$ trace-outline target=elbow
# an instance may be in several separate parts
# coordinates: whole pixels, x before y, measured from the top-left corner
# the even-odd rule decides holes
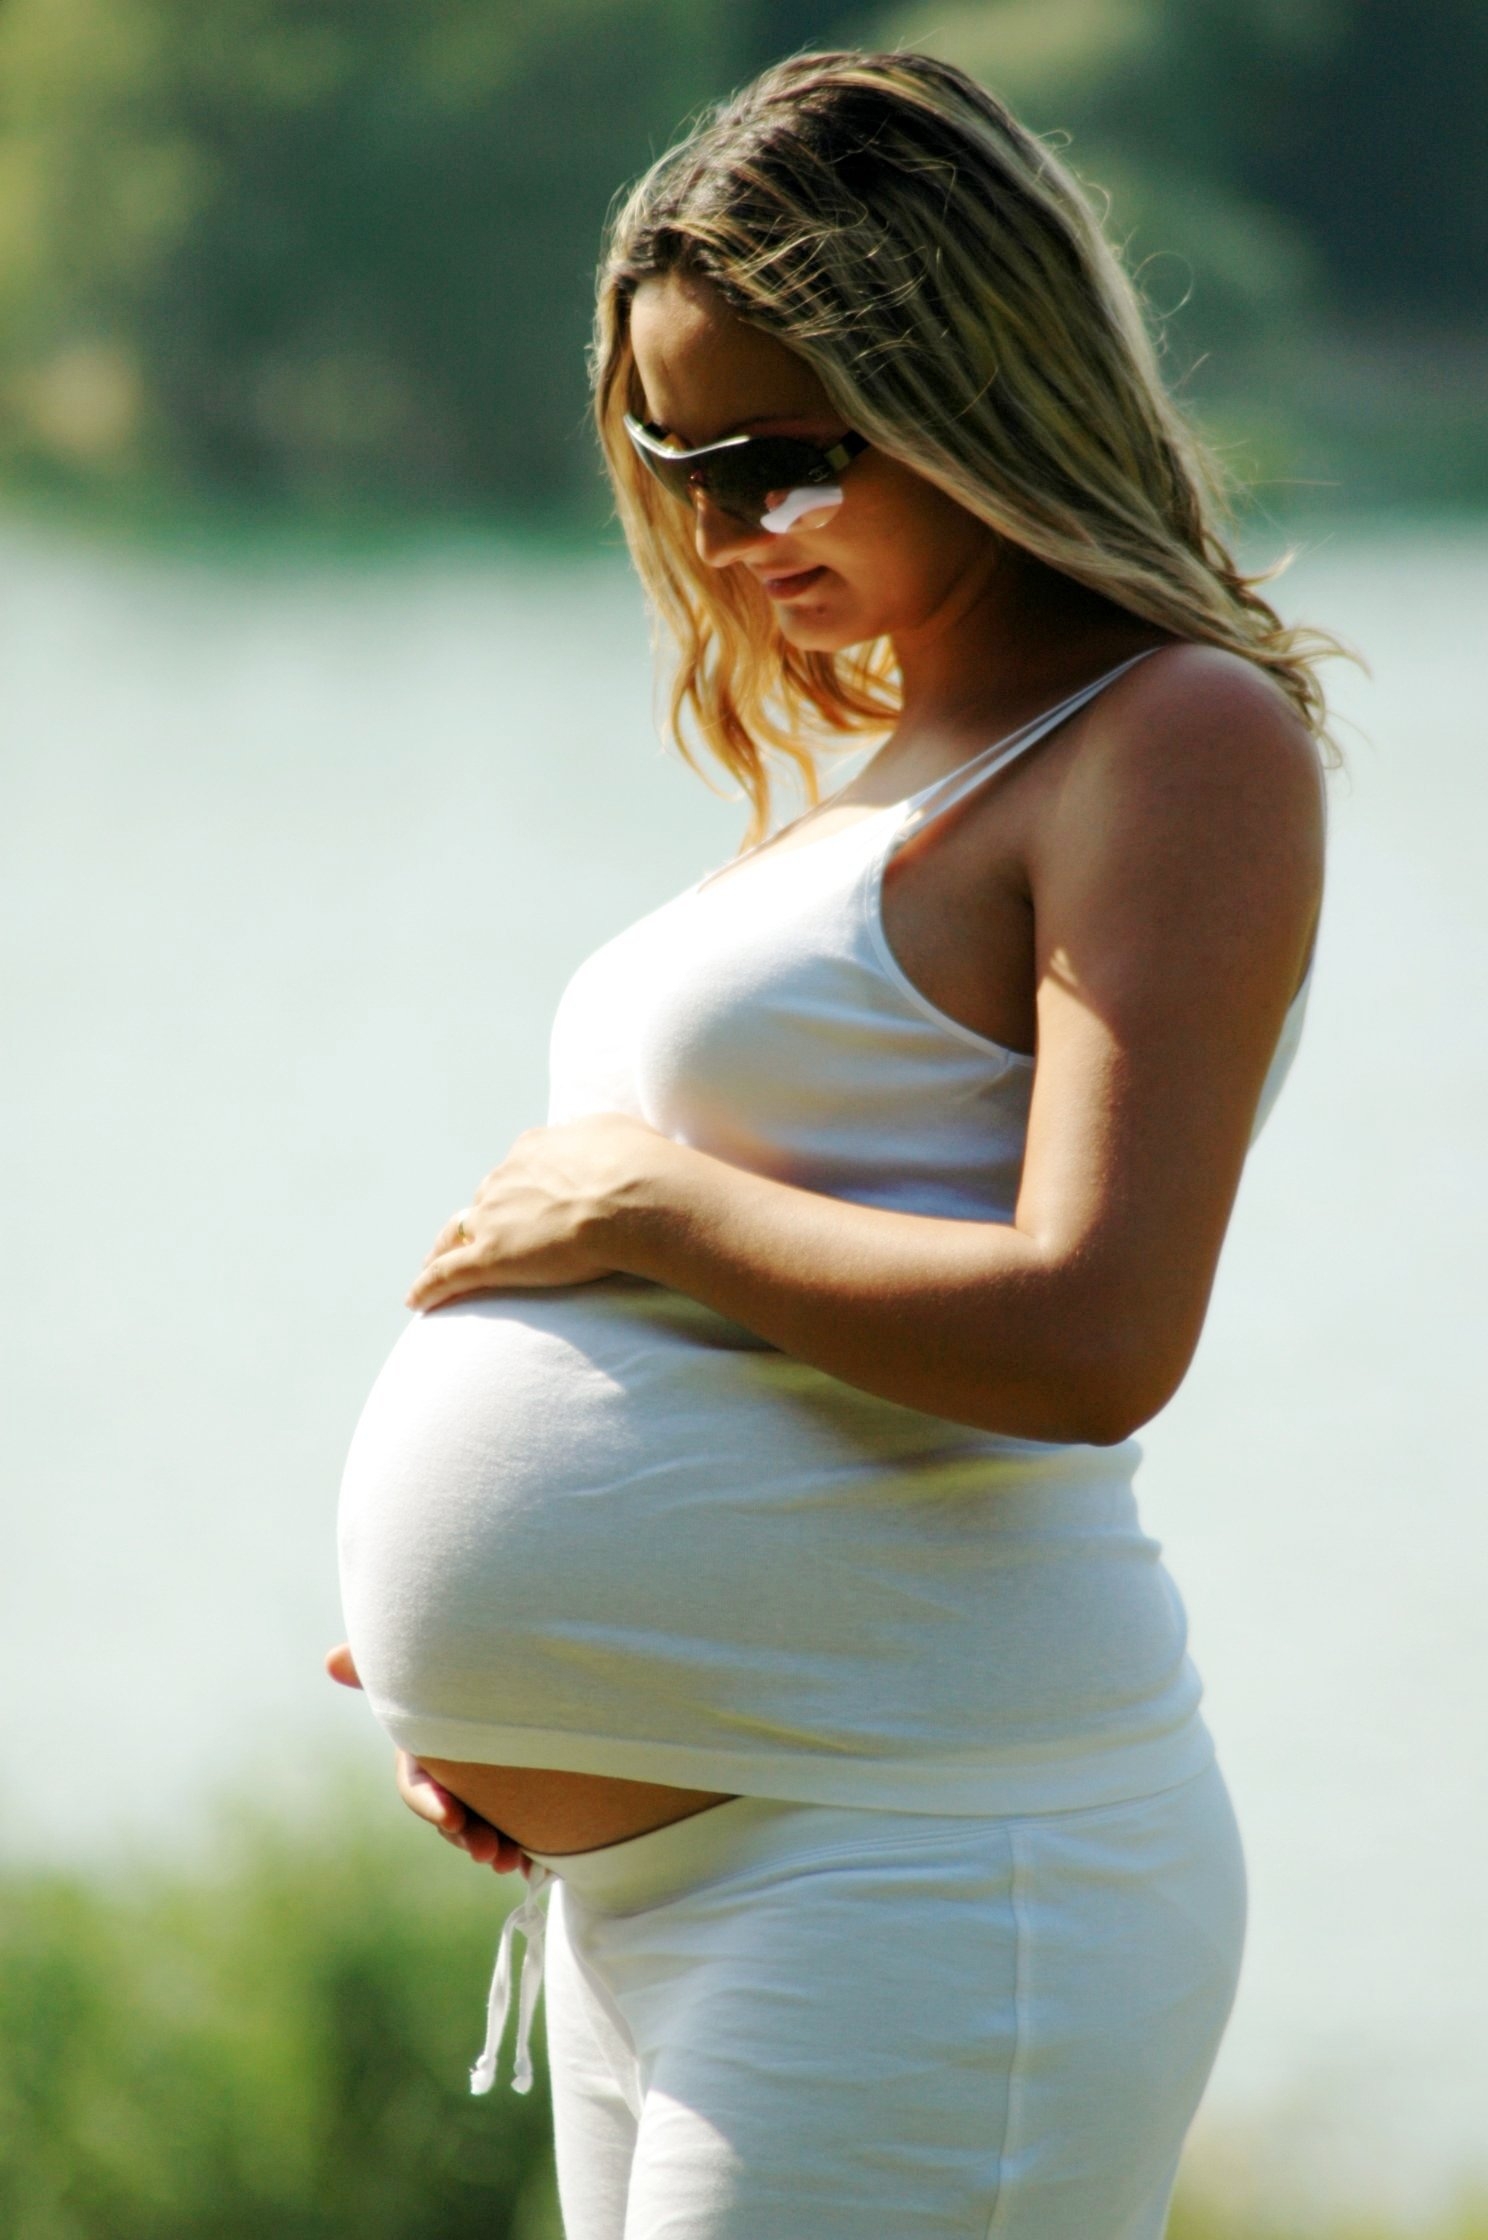
[[[1082,1395],[1080,1405],[1070,1412],[1068,1426],[1060,1435],[1063,1440],[1095,1447],[1114,1447],[1131,1438],[1158,1414],[1170,1395],[1148,1398],[1124,1391]]]
[[[1162,1387],[1139,1379],[1072,1372],[1066,1361],[1044,1376],[1027,1379],[1011,1392],[1004,1378],[991,1371],[979,1379],[974,1394],[961,1404],[938,1411],[993,1433],[1055,1445],[1118,1446],[1134,1435],[1161,1410],[1177,1385]]]
[[[1192,1348],[1177,1354],[1162,1345],[1116,1343],[1101,1347],[1099,1356],[1067,1364],[1062,1382],[1064,1404],[1059,1411],[1066,1424],[1055,1436],[1069,1441],[1099,1447],[1115,1447],[1133,1436],[1158,1414],[1176,1392],[1186,1372]]]
[[[961,1418],[989,1430],[1046,1443],[1112,1448],[1123,1444],[1161,1412],[1182,1384],[1197,1346],[1204,1314],[1176,1307],[1170,1295],[1154,1296],[1129,1283],[1093,1282],[1088,1269],[1060,1270],[1020,1359],[1010,1359],[1005,1332],[995,1354],[981,1346],[976,1375],[976,1404]]]
[[[1121,1395],[1064,1383],[1022,1430],[1022,1435],[1057,1444],[1115,1447],[1132,1436],[1155,1410],[1145,1413],[1126,1403]]]
[[[1097,1447],[1115,1447],[1130,1438],[1158,1413],[1162,1402],[1146,1407],[1123,1395],[1111,1397],[1100,1396],[1079,1413],[1079,1427],[1068,1435],[1079,1443]]]

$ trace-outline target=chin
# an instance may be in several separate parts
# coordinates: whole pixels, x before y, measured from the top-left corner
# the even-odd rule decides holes
[[[881,633],[859,619],[849,620],[804,606],[778,614],[777,623],[781,636],[793,646],[802,652],[839,653],[869,641]]]

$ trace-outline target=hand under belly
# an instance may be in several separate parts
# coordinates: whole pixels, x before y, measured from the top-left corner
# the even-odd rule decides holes
[[[526,1850],[550,1854],[591,1850],[631,1839],[728,1800],[731,1793],[702,1791],[603,1776],[521,1767],[504,1767],[423,1757],[418,1762],[458,1799]]]

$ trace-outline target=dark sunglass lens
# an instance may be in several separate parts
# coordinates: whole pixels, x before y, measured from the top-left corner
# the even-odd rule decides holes
[[[642,455],[657,478],[672,495],[685,503],[690,503],[695,472],[684,463],[671,461],[653,452],[647,452]]]
[[[717,504],[731,516],[757,525],[775,492],[828,478],[821,452],[814,446],[786,438],[759,438],[730,452],[721,452],[716,459],[707,463],[703,485]]]
[[[819,446],[790,437],[761,437],[728,440],[694,454],[672,451],[663,435],[627,417],[625,425],[637,452],[662,485],[680,501],[693,504],[701,493],[730,516],[752,526],[759,525],[784,492],[833,483],[837,471]],[[845,438],[855,452],[865,447],[860,439]]]

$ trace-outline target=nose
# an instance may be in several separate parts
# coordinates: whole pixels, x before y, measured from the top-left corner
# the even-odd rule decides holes
[[[719,568],[729,566],[753,549],[774,544],[771,534],[760,525],[745,522],[726,512],[706,492],[698,491],[694,493],[695,539],[697,554],[706,564]]]

